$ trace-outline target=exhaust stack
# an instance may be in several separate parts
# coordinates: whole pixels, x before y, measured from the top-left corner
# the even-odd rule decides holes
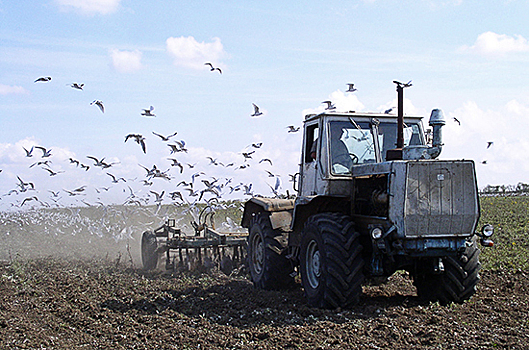
[[[404,136],[404,113],[403,109],[404,99],[404,88],[412,87],[411,80],[407,83],[402,83],[398,81],[393,81],[397,86],[398,109],[397,120],[397,137],[396,148],[388,150],[386,156],[387,160],[403,160]]]

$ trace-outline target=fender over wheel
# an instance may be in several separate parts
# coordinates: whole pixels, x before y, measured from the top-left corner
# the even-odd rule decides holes
[[[345,308],[357,303],[362,292],[362,284],[364,280],[363,268],[364,261],[361,255],[362,247],[359,233],[354,229],[354,224],[347,215],[336,213],[323,213],[314,215],[306,222],[301,241],[300,264],[302,283],[308,303],[314,307],[333,309],[338,307]]]

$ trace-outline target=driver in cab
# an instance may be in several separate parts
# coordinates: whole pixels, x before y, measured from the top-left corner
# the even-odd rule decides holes
[[[349,151],[345,144],[342,140],[343,134],[343,127],[340,123],[334,122],[330,124],[330,138],[331,160],[332,167],[335,173],[349,173],[351,168],[354,163],[352,159]]]

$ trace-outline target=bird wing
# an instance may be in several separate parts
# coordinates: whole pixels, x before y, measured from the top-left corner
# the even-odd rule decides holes
[[[97,163],[99,163],[99,161],[96,157],[90,156],[85,156],[88,158],[93,160]]]
[[[164,141],[167,141],[168,139],[169,138],[155,132],[152,132],[153,134],[159,137]]]

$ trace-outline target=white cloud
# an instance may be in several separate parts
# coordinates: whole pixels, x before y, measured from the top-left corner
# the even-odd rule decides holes
[[[509,102],[500,110],[482,110],[475,102],[470,101],[454,111],[447,113],[447,124],[443,130],[444,145],[441,157],[445,159],[473,159],[476,163],[478,182],[481,187],[491,184],[516,184],[520,182],[529,183],[529,164],[527,155],[529,154],[529,141],[527,141],[526,132],[529,128],[529,119],[526,113],[529,108],[514,100]],[[495,142],[490,148],[486,148],[489,141]],[[454,117],[460,121],[460,125],[454,121]]]
[[[142,68],[142,64],[141,61],[142,57],[142,53],[138,50],[130,51],[121,51],[114,48],[111,52],[112,64],[114,68],[119,72],[124,73],[128,73],[136,71]]]
[[[226,54],[220,39],[218,38],[213,38],[213,41],[209,43],[201,42],[197,42],[194,37],[171,37],[166,40],[166,49],[173,59],[174,64],[177,66],[196,69],[206,69],[205,62],[210,62],[217,66],[221,58],[225,57]]]
[[[529,41],[520,35],[509,36],[504,34],[499,34],[489,31],[479,35],[475,43],[471,47],[465,46],[460,49],[464,51],[474,52],[479,54],[492,55],[500,55],[504,54],[529,51]]]
[[[70,10],[74,10],[82,13],[91,15],[99,13],[100,14],[108,14],[116,11],[118,7],[121,0],[55,0],[55,2],[59,7],[61,9],[66,11]]]
[[[421,111],[412,104],[411,100],[407,99],[409,98],[404,98],[403,104],[404,114],[405,115],[421,115]],[[393,114],[397,114],[398,110],[397,111],[398,102],[397,98],[396,98],[391,101],[385,104],[378,107],[379,112],[384,112],[390,109],[391,109],[390,113]]]
[[[15,94],[27,94],[28,92],[27,90],[20,86],[12,86],[1,84],[0,85],[0,95]]]
[[[337,90],[330,94],[328,98],[336,108],[335,111],[339,112],[352,111],[361,111],[366,107],[359,100],[355,94],[351,94],[345,93],[341,90]],[[309,108],[302,111],[303,117],[308,114],[316,114],[324,112],[327,105],[321,105],[316,108]]]

